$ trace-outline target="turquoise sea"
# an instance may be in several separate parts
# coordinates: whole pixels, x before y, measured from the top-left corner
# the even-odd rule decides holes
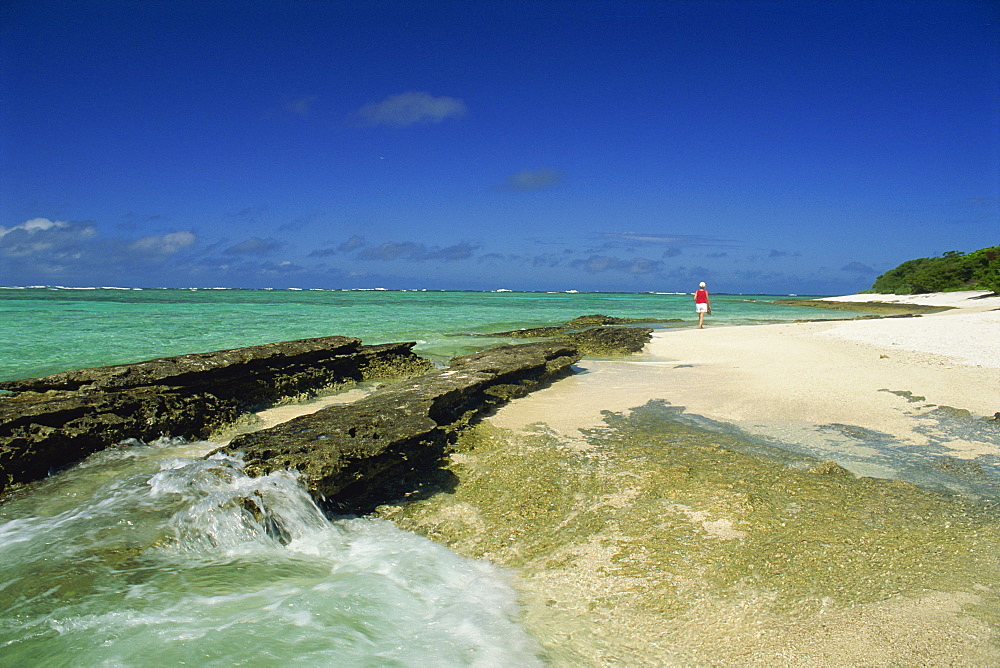
[[[462,292],[357,290],[345,291],[295,290],[235,290],[0,288],[0,379],[35,377],[65,370],[312,337],[336,335],[354,336],[369,344],[418,340],[417,352],[440,360],[497,343],[476,335],[565,322],[577,316],[597,313],[619,317],[679,318],[686,322],[656,327],[688,326],[695,321],[690,294]],[[712,325],[730,325],[789,321],[799,318],[845,317],[835,312],[772,305],[773,296],[716,295],[713,300]]]
[[[0,666],[275,666],[493,666],[580,665],[552,650],[553,639],[537,637],[523,625],[515,571],[464,557],[382,518],[324,518],[290,473],[253,479],[243,475],[239,458],[203,458],[216,444],[164,438],[154,443],[125,443],[53,476],[0,507]],[[265,290],[212,290],[0,288],[0,379],[32,377],[73,369],[318,336],[351,335],[369,343],[417,341],[416,352],[439,361],[503,341],[485,334],[517,328],[556,324],[587,314],[682,320],[656,328],[691,327],[696,323],[691,294]],[[709,327],[754,324],[855,315],[770,304],[777,297],[758,295],[714,295]],[[652,439],[670,419],[702,442],[732,443],[739,436],[670,408],[649,407],[641,415],[655,415],[654,421],[601,434],[602,444],[638,431]],[[944,471],[960,483],[978,475],[972,513],[983,513],[984,551],[997,545],[995,472],[988,467]],[[750,443],[744,452],[767,459],[780,443]],[[280,542],[268,530],[268,522],[279,522],[289,536]],[[882,435],[851,434],[877,449]],[[978,621],[1000,618],[994,602]],[[980,584],[965,580],[948,586],[971,591]],[[995,556],[977,572],[997,572]],[[252,499],[259,512],[247,513],[247,499]],[[792,443],[790,459],[803,456]],[[966,421],[953,429],[972,429]]]

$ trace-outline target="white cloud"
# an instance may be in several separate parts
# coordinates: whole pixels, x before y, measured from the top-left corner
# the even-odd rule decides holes
[[[141,238],[129,245],[132,250],[167,255],[175,253],[182,249],[190,246],[194,244],[196,240],[196,236],[192,233],[188,231],[181,231],[162,235],[154,235]]]
[[[18,225],[9,228],[0,226],[0,239],[10,233],[21,231],[31,234],[52,229],[58,229],[68,227],[67,223],[60,221],[55,221],[45,218],[34,218]]]
[[[95,236],[96,232],[93,225],[52,220],[45,218],[35,218],[9,228],[0,226],[0,250],[5,256],[13,257],[33,255],[37,253],[59,251],[64,253],[76,248],[83,242]]]
[[[397,127],[403,127],[416,124],[439,123],[449,118],[458,118],[464,116],[467,111],[465,103],[459,99],[445,96],[435,97],[428,93],[412,91],[388,97],[377,103],[366,104],[355,113],[357,117],[364,125],[387,125]]]

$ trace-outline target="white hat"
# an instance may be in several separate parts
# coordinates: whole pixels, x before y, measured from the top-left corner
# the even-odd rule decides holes
[[[699,285],[700,288],[705,288],[706,286],[705,282],[700,282]]]

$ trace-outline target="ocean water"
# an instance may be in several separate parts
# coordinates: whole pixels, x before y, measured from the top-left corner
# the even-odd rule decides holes
[[[333,522],[323,516],[292,475],[282,473],[252,480],[242,473],[240,460],[223,457],[200,459],[214,444],[164,441],[148,445],[133,444],[92,457],[73,473],[48,480],[32,494],[0,508],[0,552],[3,572],[0,590],[0,666],[136,666],[167,665],[228,666],[413,666],[417,665],[490,666],[513,660],[519,665],[538,665],[535,645],[517,622],[517,602],[508,575],[482,561],[461,558],[445,548],[384,521],[358,518]]]
[[[124,289],[0,288],[0,380],[39,376],[66,370],[304,338],[335,335],[358,337],[368,344],[418,340],[417,352],[441,360],[498,342],[475,336],[518,328],[558,324],[581,315],[600,314],[621,317],[679,318],[686,322],[658,326],[689,326],[694,321],[691,295],[603,293],[563,293],[269,290],[144,290]],[[771,305],[774,296],[714,296],[711,324],[741,324],[789,321],[798,318],[845,317],[826,310]]]
[[[910,462],[914,470],[933,471],[909,491],[807,476],[809,444],[766,442],[684,414],[683,408],[652,404],[627,415],[609,415],[606,427],[586,436],[587,444],[566,443],[543,431],[526,441],[503,433],[471,434],[467,463],[478,457],[489,465],[457,470],[460,479],[478,479],[456,493],[363,518],[325,518],[290,473],[248,479],[237,457],[204,458],[217,444],[176,440],[120,444],[50,478],[0,507],[0,665],[399,666],[460,666],[746,664],[748,657],[795,656],[788,647],[809,645],[786,631],[819,613],[829,635],[840,626],[847,647],[869,608],[885,600],[927,600],[927,592],[949,592],[944,606],[961,607],[976,635],[970,663],[999,658],[1000,530],[996,462],[949,462],[945,456]],[[681,319],[655,327],[689,327],[696,323],[690,295],[468,292],[156,290],[29,288],[0,290],[0,380],[36,376],[72,369],[317,336],[352,335],[367,343],[418,341],[417,352],[439,361],[503,341],[486,333],[559,323],[585,314]],[[711,327],[845,316],[834,312],[772,305],[773,296],[714,296]],[[948,658],[969,638],[926,616],[920,622]],[[970,428],[983,440],[994,432],[950,413],[934,425],[941,439]],[[788,558],[805,539],[829,556],[804,563]],[[862,434],[840,425],[856,443],[877,449],[884,434]],[[852,660],[832,638],[813,655]],[[592,568],[572,566],[595,550],[606,556]],[[896,603],[902,636],[913,622],[903,603]],[[746,488],[746,506],[731,506],[732,489]],[[762,634],[790,644],[755,644]],[[894,629],[865,629],[891,638]],[[567,591],[590,600],[583,608]],[[895,460],[885,469],[906,470]]]

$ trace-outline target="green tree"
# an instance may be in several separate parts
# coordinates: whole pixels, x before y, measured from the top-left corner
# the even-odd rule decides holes
[[[869,292],[887,294],[915,294],[978,289],[989,290],[1000,294],[1000,245],[982,249],[966,254],[956,251],[945,252],[939,257],[909,260],[879,276]]]

